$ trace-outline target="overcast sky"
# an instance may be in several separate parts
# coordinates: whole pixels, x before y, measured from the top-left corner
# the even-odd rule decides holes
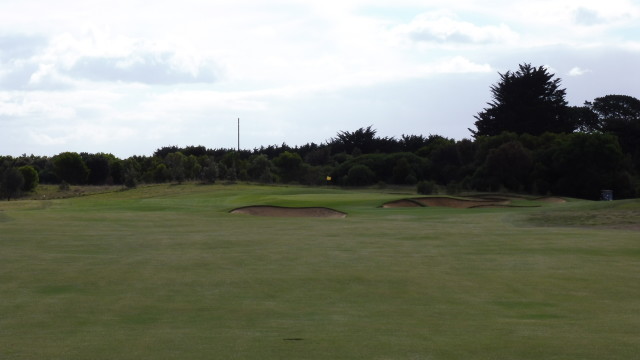
[[[237,117],[241,125],[241,147],[246,149],[273,144],[301,145],[310,142],[322,143],[343,130],[351,131],[371,125],[382,136],[421,135],[437,134],[458,139],[469,138],[475,115],[490,101],[490,86],[499,80],[498,72],[516,69],[521,62],[544,66],[561,79],[571,106],[609,94],[623,94],[640,98],[640,1],[623,0],[484,0],[385,0],[293,1],[217,0],[145,1],[139,0],[81,1],[0,0],[0,155],[54,155],[64,151],[112,153],[117,156],[148,155],[161,146],[203,145],[210,148],[235,148]]]

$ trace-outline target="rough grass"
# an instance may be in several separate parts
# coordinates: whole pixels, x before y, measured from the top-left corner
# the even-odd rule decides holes
[[[622,200],[624,201],[604,202],[596,202],[586,205],[583,203],[578,203],[570,206],[553,209],[556,211],[548,211],[532,215],[527,220],[532,223],[542,226],[563,226],[586,227],[611,228],[630,229],[640,230],[640,202],[636,200]]]
[[[0,202],[0,358],[5,359],[329,359],[629,359],[638,355],[640,318],[639,232],[625,229],[592,227],[590,222],[561,222],[580,212],[637,211],[638,201],[599,203],[576,201],[565,204],[545,204],[540,208],[472,209],[420,208],[381,209],[377,206],[407,195],[293,187],[163,185],[61,200]],[[232,208],[257,204],[284,206],[325,206],[349,213],[346,219],[290,218],[264,218],[228,214]]]
[[[59,185],[40,184],[34,191],[25,194],[20,198],[23,200],[46,200],[70,198],[74,197],[121,191],[125,189],[122,185],[113,185],[93,186],[85,185],[81,186],[73,185],[66,190],[62,190]]]

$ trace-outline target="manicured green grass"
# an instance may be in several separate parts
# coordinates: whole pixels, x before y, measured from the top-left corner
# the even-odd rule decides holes
[[[640,344],[640,233],[627,226],[640,218],[638,200],[604,203],[576,201],[533,208],[467,209],[417,208],[382,209],[380,204],[407,196],[370,190],[238,185],[161,185],[60,200],[0,202],[0,359],[628,359],[636,357]],[[235,207],[260,204],[287,206],[327,206],[350,214],[344,219],[270,218],[228,214]],[[607,214],[605,224],[592,220]]]

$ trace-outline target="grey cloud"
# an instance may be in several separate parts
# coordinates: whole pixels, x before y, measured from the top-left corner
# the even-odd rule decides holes
[[[134,82],[158,85],[165,85],[183,83],[208,83],[215,82],[217,78],[215,66],[210,63],[205,66],[200,66],[196,75],[175,67],[171,62],[172,54],[168,53],[153,54],[148,53],[126,57],[113,57],[109,58],[97,57],[86,57],[79,59],[68,72],[69,75],[94,81],[111,81]]]

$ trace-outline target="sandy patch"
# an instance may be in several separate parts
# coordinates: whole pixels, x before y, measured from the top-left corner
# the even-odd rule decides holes
[[[425,206],[417,202],[410,199],[400,199],[402,200],[398,200],[386,203],[381,206],[384,208],[392,208],[411,207],[420,207]]]
[[[320,207],[284,207],[261,205],[263,206],[248,206],[232,210],[230,213],[237,214],[245,214],[257,216],[280,217],[307,217],[330,218],[345,218],[347,214],[336,210]]]

